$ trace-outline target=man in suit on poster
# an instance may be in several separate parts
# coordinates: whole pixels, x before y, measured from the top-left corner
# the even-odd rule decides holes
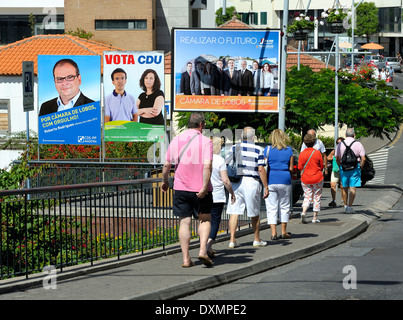
[[[223,71],[222,68],[223,68],[223,64],[222,60],[218,60],[213,68],[211,80],[211,95],[219,95],[223,94],[221,91],[221,79]]]
[[[181,74],[180,87],[180,93],[187,95],[191,95],[190,84],[190,79],[192,71],[192,68],[193,66],[191,62],[188,62],[186,66],[186,68],[187,70]]]
[[[80,90],[81,81],[81,77],[78,66],[72,59],[61,59],[54,65],[53,74],[56,89],[59,94],[59,96],[43,103],[40,109],[39,116],[41,116],[65,110],[94,102],[94,101],[85,96]]]
[[[241,79],[240,74],[236,69],[235,71],[235,62],[233,59],[229,59],[231,60],[228,60],[228,69],[224,71],[223,75],[221,79],[221,89],[226,96],[240,96]]]
[[[252,95],[253,93],[253,76],[251,71],[247,69],[247,63],[244,59],[241,62],[241,70],[239,71],[241,76],[241,95],[243,96]]]

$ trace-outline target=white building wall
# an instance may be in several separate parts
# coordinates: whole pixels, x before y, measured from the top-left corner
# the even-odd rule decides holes
[[[23,109],[23,94],[22,81],[21,76],[12,77],[8,76],[0,76],[0,99],[10,100],[9,117],[11,124],[10,123],[12,133],[23,131],[27,131],[26,118],[26,113]],[[37,95],[38,94],[37,77],[35,77],[34,84],[34,111],[29,111],[29,129],[38,132],[38,118]]]

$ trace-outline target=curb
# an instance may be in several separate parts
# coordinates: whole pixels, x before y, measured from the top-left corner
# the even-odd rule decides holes
[[[304,258],[338,245],[355,237],[366,230],[369,225],[367,221],[362,221],[361,223],[341,234],[335,237],[323,241],[307,247],[303,249],[299,249],[284,255],[279,255],[266,260],[260,261],[238,269],[224,272],[220,274],[216,274],[210,277],[204,278],[178,285],[170,287],[161,291],[127,298],[129,300],[164,300],[175,299],[207,289],[232,282],[253,275],[287,264],[296,260]]]
[[[307,257],[343,243],[357,236],[366,230],[370,224],[381,216],[381,213],[386,211],[395,205],[402,196],[403,188],[396,185],[364,186],[364,188],[375,189],[391,189],[391,192],[377,201],[371,204],[371,208],[364,208],[351,217],[358,220],[354,226],[338,235],[306,247],[297,249],[289,253],[275,256],[267,259],[253,262],[245,266],[235,270],[231,270],[178,285],[172,286],[158,292],[124,298],[127,300],[140,300],[151,299],[155,300],[176,299],[203,290],[235,281],[251,275],[266,271],[302,258]],[[63,272],[58,274],[58,280],[65,280],[98,272],[175,254],[181,252],[179,244],[172,244],[163,249],[159,248],[148,250],[150,252],[142,255],[136,254],[128,255],[120,260],[110,261],[102,260],[70,267],[64,268]],[[25,277],[7,279],[0,281],[0,294],[42,285],[44,278],[44,273],[39,273],[30,276],[27,280]],[[253,233],[253,229],[246,225],[237,232],[238,237]],[[216,242],[229,241],[229,234],[224,234],[217,237]],[[194,249],[199,247],[199,241],[196,239],[190,243],[190,249]],[[268,224],[261,225],[261,231],[270,228]],[[290,218],[299,218],[299,213],[290,214]],[[262,223],[266,220],[262,218]]]

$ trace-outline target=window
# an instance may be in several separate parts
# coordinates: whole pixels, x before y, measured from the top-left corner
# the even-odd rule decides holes
[[[147,30],[147,21],[146,19],[142,20],[95,20],[95,29],[98,30]]]
[[[32,36],[32,31],[30,26],[28,22],[29,20],[29,15],[0,15],[0,44],[5,45],[10,43],[27,38]],[[59,34],[64,32],[64,15],[56,15],[53,22],[55,22],[54,29],[49,29],[44,26],[44,22],[46,17],[45,15],[35,15],[35,34],[49,34],[54,33]]]
[[[247,13],[239,13],[241,16],[242,22],[243,22],[249,25],[253,24],[256,25],[258,24],[258,13],[254,12],[249,12]]]
[[[0,99],[0,134],[5,134],[11,131],[9,118],[9,114],[10,100],[8,99]]]
[[[260,15],[260,24],[263,25],[267,25],[267,12],[261,12]]]

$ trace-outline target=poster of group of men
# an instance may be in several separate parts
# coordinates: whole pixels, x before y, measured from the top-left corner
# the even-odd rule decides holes
[[[101,145],[102,135],[105,141],[164,141],[165,136],[166,114],[165,107],[167,99],[164,80],[164,53],[159,51],[136,52],[114,51],[104,51],[101,82],[101,56],[38,55],[38,135],[40,144],[78,144]],[[171,104],[174,111],[278,112],[280,41],[280,32],[276,30],[247,30],[173,29],[172,73],[171,77],[172,91]],[[103,93],[101,98],[101,85],[103,81]]]
[[[280,30],[228,30],[206,29],[202,30],[182,29],[173,29],[174,60],[173,69],[174,111],[191,111],[195,110],[204,111],[255,112],[278,112],[278,101],[280,65]]]

